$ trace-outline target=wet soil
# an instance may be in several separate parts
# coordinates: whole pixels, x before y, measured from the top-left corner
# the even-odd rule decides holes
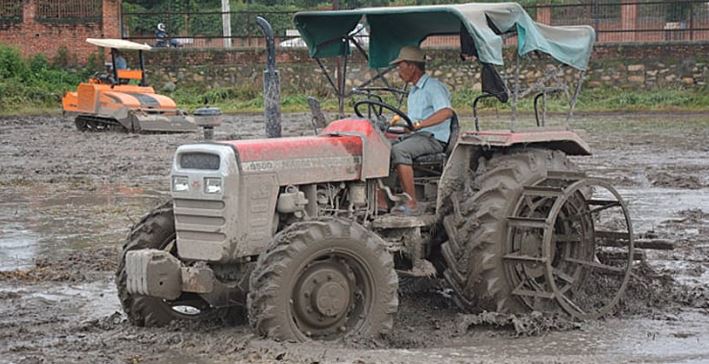
[[[491,313],[468,314],[458,311],[444,282],[437,279],[407,281],[402,287],[400,308],[393,333],[383,338],[333,343],[279,343],[255,337],[247,326],[226,326],[221,322],[178,322],[162,328],[138,328],[128,324],[117,300],[113,277],[121,245],[130,225],[155,205],[168,198],[170,164],[176,146],[200,140],[200,135],[136,135],[117,133],[80,133],[73,124],[54,117],[0,118],[0,363],[198,363],[269,362],[328,363],[529,362],[584,363],[607,362],[709,362],[709,249],[709,116],[624,115],[580,118],[573,126],[588,129],[584,135],[595,155],[573,160],[592,175],[611,178],[629,205],[635,230],[640,236],[671,241],[676,248],[666,251],[648,251],[646,261],[639,264],[617,311],[604,319],[577,323],[559,315],[535,313],[514,316]],[[216,139],[256,138],[265,134],[262,115],[228,116],[225,125],[216,130]],[[284,116],[284,135],[310,135],[309,115],[294,114]]]

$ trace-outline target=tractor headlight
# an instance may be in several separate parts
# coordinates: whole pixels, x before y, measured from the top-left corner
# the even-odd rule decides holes
[[[174,193],[175,192],[184,192],[189,190],[189,178],[184,176],[173,176],[172,181],[172,185]]]
[[[204,180],[204,192],[208,194],[218,194],[222,193],[222,178],[206,177]]]

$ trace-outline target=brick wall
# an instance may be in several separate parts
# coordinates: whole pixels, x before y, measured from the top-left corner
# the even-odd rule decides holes
[[[67,48],[70,60],[83,64],[91,54],[98,51],[97,47],[84,42],[86,38],[120,38],[120,32],[119,28],[121,0],[102,0],[102,13],[98,22],[76,22],[78,23],[40,21],[36,19],[37,9],[37,0],[24,0],[23,5],[23,19],[21,23],[0,27],[0,43],[13,46],[19,48],[22,54],[26,57],[41,53],[52,59],[62,47]]]

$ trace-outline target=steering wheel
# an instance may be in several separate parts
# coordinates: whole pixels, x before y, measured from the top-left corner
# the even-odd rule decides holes
[[[106,72],[100,71],[99,72],[95,72],[90,78],[91,79],[95,82],[99,84],[114,84],[113,80],[112,75]]]
[[[364,114],[360,111],[360,107],[367,104],[367,107],[375,110],[378,108],[380,111],[377,117],[381,115],[381,108],[386,109],[394,113],[404,120],[406,124],[405,127],[410,130],[414,131],[414,126],[411,120],[404,112],[397,108],[389,104],[385,103],[381,101],[369,99],[365,99],[357,102],[354,105],[354,109],[356,116],[364,118]]]

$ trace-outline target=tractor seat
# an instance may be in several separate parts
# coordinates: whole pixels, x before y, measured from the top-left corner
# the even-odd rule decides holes
[[[453,148],[458,137],[459,132],[460,128],[458,118],[455,112],[451,119],[450,128],[450,133],[449,140],[443,152],[439,153],[421,155],[413,160],[413,165],[423,165],[440,164],[445,163]]]

